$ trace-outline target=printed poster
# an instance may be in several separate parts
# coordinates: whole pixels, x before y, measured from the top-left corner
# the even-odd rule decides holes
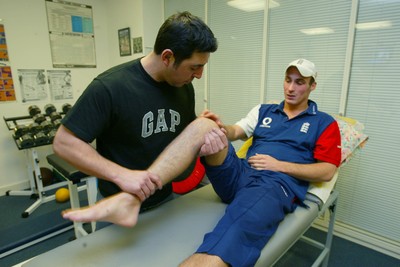
[[[14,101],[16,100],[14,84],[11,71],[11,67],[7,66],[1,66],[0,64],[0,100],[1,102],[10,101]]]
[[[18,69],[18,77],[20,85],[22,98],[22,102],[27,102],[31,101],[44,100],[48,98],[48,95],[46,87],[46,81],[45,70],[41,69]]]
[[[5,33],[4,26],[3,24],[0,24],[0,61],[9,61],[8,53],[7,48]]]
[[[95,38],[93,28],[93,23],[92,6],[60,0],[46,0],[46,6],[49,34],[52,58],[54,68],[73,68],[77,67],[82,68],[92,68],[96,67],[95,43]]]
[[[71,82],[72,79],[70,70],[48,70],[47,73],[50,91],[52,100],[56,100],[73,99],[73,90]]]

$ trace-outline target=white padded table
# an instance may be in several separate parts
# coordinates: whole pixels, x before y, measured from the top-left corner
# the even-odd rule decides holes
[[[176,266],[195,251],[202,242],[204,234],[212,230],[224,212],[226,205],[222,203],[212,189],[211,184],[173,200],[156,209],[140,214],[138,224],[133,228],[124,228],[116,225],[112,225],[40,255],[23,264],[22,267],[71,266],[93,266],[97,267],[104,266],[154,267],[159,266],[167,267]],[[285,219],[280,225],[276,233],[264,249],[256,266],[269,266],[277,260],[308,228],[321,211],[316,203],[305,201],[311,208],[298,207],[294,213],[287,215]],[[330,197],[325,207],[336,201],[337,195]],[[324,257],[329,255],[329,248]]]

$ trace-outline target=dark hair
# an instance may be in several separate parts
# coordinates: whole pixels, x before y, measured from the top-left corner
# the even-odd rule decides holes
[[[158,55],[160,55],[164,49],[170,49],[173,51],[175,60],[175,66],[178,66],[182,61],[191,57],[194,52],[209,52],[211,53],[216,51],[218,46],[216,38],[210,28],[198,17],[186,11],[184,12],[178,13],[171,16],[165,21],[159,30],[154,47],[154,52]]]

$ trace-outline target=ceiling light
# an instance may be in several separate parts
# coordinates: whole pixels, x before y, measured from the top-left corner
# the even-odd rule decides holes
[[[235,8],[248,12],[264,10],[265,8],[265,1],[267,0],[232,0],[227,2],[228,5]],[[269,9],[274,8],[279,6],[281,5],[277,2],[272,0],[269,0]]]
[[[392,26],[392,25],[391,21],[377,21],[377,22],[359,23],[356,24],[356,28],[360,30],[366,30],[377,29],[388,28]]]
[[[318,28],[302,29],[300,31],[305,34],[308,35],[312,35],[329,34],[334,33],[334,30],[328,27],[322,27]]]

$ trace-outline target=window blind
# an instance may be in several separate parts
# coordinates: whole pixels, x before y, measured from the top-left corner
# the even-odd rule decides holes
[[[256,105],[260,103],[261,66],[262,54],[263,27],[264,11],[262,10],[252,12],[248,12],[229,6],[225,0],[208,1],[208,23],[218,39],[219,44],[219,48],[210,61],[209,72],[209,108],[216,113],[221,115],[224,123],[229,124],[234,123],[243,117]]]
[[[359,2],[359,8],[355,34],[354,49],[349,86],[348,101],[346,109],[346,115],[358,119],[365,124],[367,133],[370,138],[364,150],[358,157],[342,170],[342,176],[337,185],[340,195],[339,206],[337,218],[344,223],[358,227],[400,243],[400,211],[399,207],[400,199],[400,139],[399,110],[400,97],[397,79],[400,72],[400,1],[371,1],[365,0]]]
[[[269,10],[268,46],[266,74],[266,100],[283,100],[283,85],[284,73],[288,63],[298,58],[306,58],[315,63],[318,73],[316,90],[311,93],[310,98],[317,102],[320,110],[332,113],[337,113],[339,109],[342,81],[346,51],[347,38],[351,8],[351,2],[344,0],[336,1],[322,0],[318,1],[306,0],[299,2],[295,0],[279,1],[280,6]]]

